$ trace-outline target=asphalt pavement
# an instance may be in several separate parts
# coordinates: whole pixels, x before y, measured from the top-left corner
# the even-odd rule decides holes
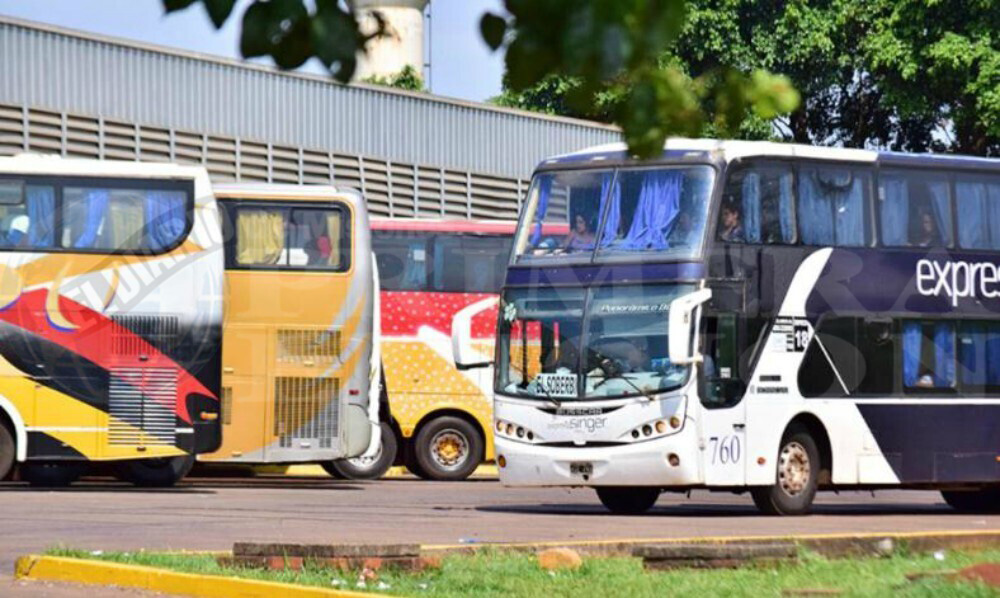
[[[404,478],[367,482],[338,481],[327,478],[258,477],[250,479],[192,479],[172,489],[139,489],[104,480],[85,481],[63,490],[36,490],[14,483],[0,484],[0,575],[9,575],[17,556],[59,545],[88,550],[229,550],[236,541],[323,543],[384,543],[457,544],[671,538],[701,536],[764,535],[1000,529],[1000,515],[962,515],[946,507],[936,492],[904,491],[821,493],[812,516],[783,518],[759,516],[748,496],[695,491],[689,496],[665,493],[651,512],[641,516],[608,515],[591,489],[508,489],[489,479],[452,483],[430,482]],[[0,595],[12,582],[0,578]],[[55,587],[51,596],[70,595]]]

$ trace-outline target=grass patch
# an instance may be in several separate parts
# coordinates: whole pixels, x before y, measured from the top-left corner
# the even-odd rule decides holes
[[[220,567],[213,556],[138,552],[94,554],[90,552],[60,548],[47,551],[49,555],[96,559],[165,568],[184,572],[219,575],[375,592],[392,595],[437,597],[494,596],[596,597],[685,595],[780,596],[783,590],[830,589],[840,590],[847,596],[883,596],[891,593],[906,596],[997,596],[997,591],[983,585],[934,579],[909,582],[904,578],[907,573],[951,570],[982,562],[1000,562],[1000,550],[977,552],[945,552],[943,561],[931,555],[899,553],[887,558],[829,559],[807,552],[797,564],[784,564],[775,567],[704,571],[645,572],[639,559],[626,557],[586,558],[579,571],[550,573],[540,570],[532,554],[487,549],[472,555],[453,555],[445,558],[441,569],[414,574],[396,571],[380,571],[377,581],[368,583],[366,588],[356,588],[357,573],[347,574],[324,568],[307,568],[300,572],[277,572]],[[389,587],[376,587],[379,582]]]

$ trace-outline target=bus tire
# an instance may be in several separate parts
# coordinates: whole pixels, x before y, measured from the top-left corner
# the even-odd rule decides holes
[[[941,491],[942,497],[947,504],[954,509],[961,512],[978,513],[994,513],[1000,511],[1000,489],[992,487],[969,491],[956,490],[952,491]]]
[[[661,492],[659,488],[645,487],[595,487],[597,494],[602,504],[610,511],[615,514],[626,515],[638,515],[646,512],[654,506]]]
[[[195,462],[194,454],[175,457],[165,458],[125,460],[115,464],[114,471],[115,475],[119,480],[130,483],[139,487],[169,487],[174,485],[189,473]]]
[[[7,479],[13,468],[16,454],[15,449],[15,442],[13,436],[8,428],[0,421],[0,480]]]
[[[459,481],[468,478],[476,469],[482,461],[484,452],[484,441],[479,431],[466,420],[452,416],[443,416],[434,419],[423,425],[415,438],[414,445],[415,458],[420,470],[426,474],[426,479],[441,481]]]
[[[776,485],[750,488],[754,503],[761,512],[770,515],[803,515],[809,512],[817,490],[821,464],[819,450],[816,443],[807,431],[795,427],[787,433],[780,446],[777,462]]]
[[[86,472],[88,466],[86,462],[68,461],[64,462],[27,462],[22,464],[19,469],[21,479],[28,482],[31,486],[53,488],[69,486]]]
[[[381,447],[374,457],[368,458],[356,457],[325,462],[320,465],[333,477],[337,479],[358,480],[372,480],[381,478],[394,463],[398,449],[398,443],[394,432],[388,423],[382,422],[380,426]]]

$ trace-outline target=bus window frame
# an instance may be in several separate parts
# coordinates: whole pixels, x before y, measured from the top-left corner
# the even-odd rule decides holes
[[[875,166],[874,189],[874,196],[875,200],[872,204],[875,228],[876,248],[888,250],[919,251],[928,251],[936,249],[958,250],[972,252],[997,252],[997,250],[971,249],[962,247],[959,242],[958,235],[956,180],[957,173],[966,171],[957,168],[943,169],[939,167],[929,168],[922,168],[909,164],[886,164],[877,161]],[[938,246],[923,247],[912,245],[887,245],[884,241],[882,231],[880,190],[884,171],[897,172],[904,172],[909,171],[918,175],[930,172],[943,173],[948,185],[950,221],[951,228],[949,243]],[[969,172],[975,173],[980,171],[973,170]]]
[[[20,180],[27,186],[48,186],[53,189],[55,208],[53,219],[54,247],[7,247],[0,245],[0,252],[12,253],[52,253],[102,255],[153,256],[170,253],[182,245],[189,237],[194,225],[195,195],[195,181],[191,179],[165,178],[161,179],[153,177],[142,178],[87,176],[73,176],[21,174],[0,174],[0,180]],[[185,224],[182,232],[173,243],[157,250],[149,248],[137,249],[99,249],[66,247],[62,245],[64,194],[65,187],[101,188],[136,191],[152,190],[163,191],[179,191],[185,194]],[[149,182],[157,182],[155,187],[150,186]]]
[[[319,201],[292,199],[251,199],[223,197],[219,199],[220,212],[223,217],[224,251],[225,270],[288,272],[332,274],[348,274],[353,270],[355,253],[355,237],[352,233],[353,228],[354,210],[348,202],[334,199]],[[257,264],[239,264],[235,258],[236,230],[234,225],[236,213],[242,208],[253,209],[277,208],[283,211],[286,226],[293,210],[310,210],[323,211],[338,210],[343,213],[341,233],[349,238],[347,260],[344,266],[337,268],[328,267]]]

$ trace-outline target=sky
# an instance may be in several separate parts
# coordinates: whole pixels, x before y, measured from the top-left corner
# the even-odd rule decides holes
[[[71,28],[231,58],[240,58],[238,49],[239,19],[231,17],[220,31],[215,30],[200,4],[180,12],[164,15],[161,0],[0,0],[0,14]],[[482,101],[499,93],[503,69],[502,53],[492,53],[480,38],[478,23],[480,17],[486,10],[501,10],[501,0],[431,0],[430,37],[430,84],[432,93],[474,101]],[[301,70],[318,73],[325,72],[317,60],[303,66]],[[251,0],[239,0],[234,15],[240,14]]]

